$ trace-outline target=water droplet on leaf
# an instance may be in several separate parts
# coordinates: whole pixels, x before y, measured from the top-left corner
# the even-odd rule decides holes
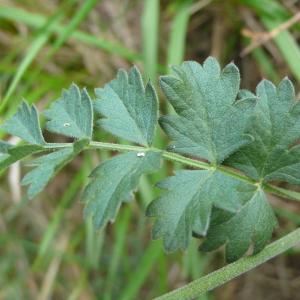
[[[174,151],[176,147],[175,145],[169,145],[167,148],[168,151]]]
[[[138,152],[137,155],[137,157],[145,157],[145,152]]]

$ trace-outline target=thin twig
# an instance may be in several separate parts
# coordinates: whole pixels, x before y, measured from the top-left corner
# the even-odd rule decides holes
[[[255,39],[253,39],[252,43],[243,49],[241,53],[241,57],[243,57],[247,55],[255,49],[260,46],[264,44],[274,38],[280,33],[288,29],[299,21],[300,21],[300,12],[298,12],[291,18],[285,22],[284,22],[269,32],[266,32],[262,34],[259,34],[259,38]]]
[[[190,7],[190,14],[192,15],[196,13],[212,2],[212,0],[201,0],[203,1],[199,1],[194,4]]]
[[[242,32],[246,37],[250,37],[252,39],[259,39],[259,36],[265,33],[265,29],[262,25],[262,24],[257,21],[251,10],[243,8],[244,9],[241,9],[240,13],[249,29],[243,29]],[[279,65],[283,63],[282,57],[279,51],[272,41],[267,41],[264,45],[265,47],[272,56],[277,63]]]

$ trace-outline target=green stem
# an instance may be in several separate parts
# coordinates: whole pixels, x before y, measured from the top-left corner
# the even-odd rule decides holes
[[[263,187],[264,190],[270,193],[275,194],[278,196],[289,199],[293,200],[300,201],[300,193],[295,191],[290,190],[282,188],[268,184],[265,184]]]
[[[209,163],[193,159],[171,152],[152,147],[151,148],[147,148],[140,146],[127,145],[123,144],[107,143],[103,142],[91,141],[88,147],[90,149],[103,149],[115,151],[123,151],[144,152],[151,151],[162,152],[162,156],[166,159],[174,162],[178,162],[191,167],[209,170],[217,169],[218,171],[236,179],[253,185],[257,185],[257,182],[250,178],[240,173],[236,170],[225,166],[213,166]],[[268,184],[263,184],[264,190],[275,195],[292,200],[300,201],[300,193],[281,188]],[[48,150],[64,148],[68,147],[72,147],[73,143],[48,143],[43,147]]]
[[[191,300],[225,283],[250,270],[260,265],[274,257],[286,251],[300,242],[300,227],[292,232],[277,240],[266,247],[266,248],[256,255],[243,258],[220,269],[196,280],[180,288],[156,298],[154,300]]]

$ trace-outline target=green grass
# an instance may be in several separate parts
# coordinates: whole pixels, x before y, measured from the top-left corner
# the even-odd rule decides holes
[[[115,54],[130,61],[140,61],[142,58],[142,56],[124,47],[116,42],[111,42],[110,40],[81,31],[77,29],[73,31],[70,35],[70,37],[75,39],[88,45],[96,47],[113,54]],[[3,6],[5,7],[1,7],[0,14],[0,18],[4,18],[13,21],[18,21],[24,24],[37,29],[41,29],[47,19],[44,15],[30,12],[16,7],[15,8]],[[53,31],[59,35],[65,31],[62,24],[58,23],[53,26]]]
[[[190,17],[190,10],[192,1],[186,0],[177,2],[174,6],[174,16],[172,21],[169,36],[167,56],[167,65],[169,66],[174,64],[177,65],[183,61],[185,56],[186,40],[188,26],[188,22]]]
[[[144,0],[144,4],[142,20],[142,28],[143,62],[146,75],[150,78],[153,83],[156,83],[157,73],[158,57],[159,27],[159,12],[160,0]]]
[[[60,33],[58,37],[55,41],[53,45],[50,53],[49,56],[52,56],[68,39],[90,12],[95,6],[95,5],[100,3],[102,1],[96,0],[86,0],[82,5],[78,5],[78,6],[74,15]]]
[[[20,63],[16,71],[11,83],[8,88],[1,102],[0,109],[0,113],[4,111],[8,103],[8,101],[14,92],[27,69],[43,47],[44,47],[48,40],[55,27],[63,16],[64,12],[66,6],[70,5],[76,1],[74,0],[70,0],[67,2],[58,9],[54,15],[50,17],[46,20],[37,34],[36,38],[34,38],[29,47],[23,59]],[[18,106],[19,101],[13,105]],[[3,11],[3,7],[1,10]]]

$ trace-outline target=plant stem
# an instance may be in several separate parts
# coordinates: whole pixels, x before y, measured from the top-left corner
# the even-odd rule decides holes
[[[103,142],[91,141],[87,149],[103,149],[115,151],[124,151],[145,152],[150,151],[161,152],[163,157],[167,160],[178,162],[191,167],[203,169],[208,170],[216,170],[236,179],[253,185],[257,185],[256,181],[242,174],[238,171],[234,169],[224,166],[219,166],[215,167],[208,163],[194,159],[188,158],[179,154],[167,151],[152,147],[148,148],[140,146],[127,145],[123,144],[107,143]],[[292,200],[300,201],[300,193],[292,191],[264,183],[263,185],[263,189],[268,192],[274,194],[278,196]],[[72,147],[73,143],[48,143],[43,147],[48,150],[61,148]]]
[[[275,194],[278,196],[285,198],[287,198],[293,200],[300,201],[300,193],[295,191],[290,190],[282,188],[268,184],[265,184],[263,187],[264,190],[270,193]]]
[[[300,227],[292,232],[277,240],[269,245],[257,255],[245,257],[218,270],[200,278],[182,287],[171,292],[155,298],[155,300],[191,300],[223,284],[248,271],[260,265],[274,257],[284,252],[295,245],[300,242]]]

